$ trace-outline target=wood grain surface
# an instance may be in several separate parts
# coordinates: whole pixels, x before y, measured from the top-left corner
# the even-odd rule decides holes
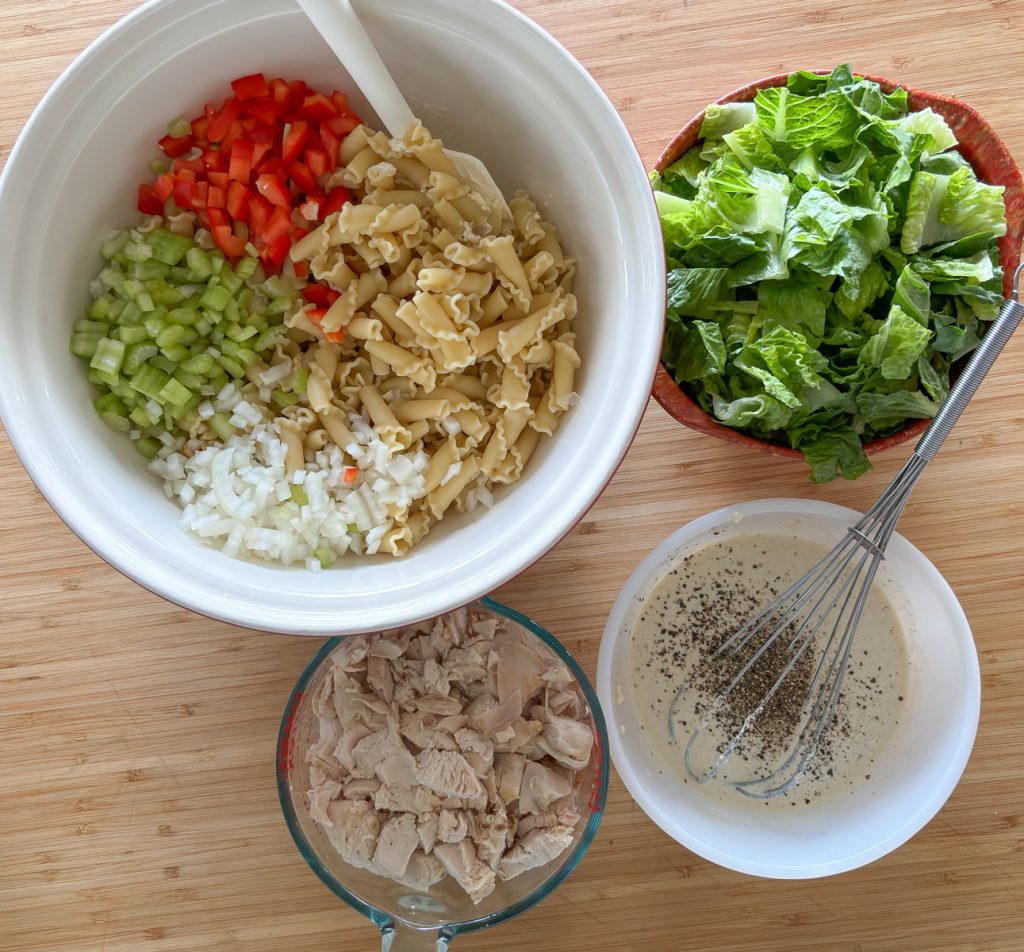
[[[374,928],[321,886],[296,852],[280,817],[274,786],[273,755],[278,720],[291,687],[317,643],[231,629],[163,602],[106,566],[66,529],[34,489],[0,433],[0,949],[11,952],[279,952],[375,948]],[[919,488],[900,528],[946,573],[974,626],[985,681],[981,728],[965,777],[940,815],[904,848],[865,869],[823,881],[789,883],[758,880],[718,869],[677,846],[648,821],[616,780],[598,840],[578,871],[549,900],[511,924],[458,942],[456,949],[780,952],[1021,952],[1024,940],[1024,649],[1021,618],[1024,439],[1020,384],[1024,346],[1014,342]],[[619,108],[649,165],[687,117],[721,93],[760,75],[851,59],[856,67],[963,98],[980,109],[1020,159],[1024,157],[1024,118],[1017,87],[1022,0],[516,0],[581,60]],[[771,495],[812,496],[862,508],[872,500],[909,451],[891,451],[858,483],[812,488],[801,465],[761,457],[681,429],[653,403],[623,468],[585,521],[539,565],[497,594],[559,635],[593,673],[602,624],[615,594],[633,567],[669,530],[720,505]],[[0,162],[47,86],[86,44],[136,4],[135,0],[2,0],[0,10]]]

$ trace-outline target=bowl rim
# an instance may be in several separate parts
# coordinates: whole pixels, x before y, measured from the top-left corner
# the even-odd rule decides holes
[[[637,594],[644,591],[659,568],[684,544],[709,530],[740,515],[753,515],[763,512],[838,519],[854,524],[863,514],[847,507],[818,500],[779,497],[762,499],[723,507],[690,521],[666,537],[640,563],[622,587],[610,611],[600,644],[597,674],[597,693],[606,707],[612,759],[619,776],[634,801],[657,826],[678,843],[707,860],[738,872],[771,879],[808,879],[829,876],[857,869],[890,853],[911,838],[936,816],[959,782],[972,751],[980,718],[981,679],[977,651],[968,619],[948,582],[924,553],[903,536],[895,532],[889,546],[898,545],[934,586],[934,597],[943,602],[966,660],[961,672],[965,714],[955,734],[955,745],[944,766],[943,779],[887,837],[867,847],[828,861],[811,865],[789,865],[739,858],[724,847],[705,840],[693,827],[685,828],[643,787],[619,732],[612,658],[627,612]]]
[[[121,574],[160,597],[209,618],[254,630],[322,637],[338,630],[354,633],[366,625],[365,618],[346,624],[344,616],[327,617],[321,607],[303,612],[268,609],[267,604],[251,604],[243,597],[223,597],[232,572],[217,573],[215,587],[169,574],[164,566],[137,563],[119,542],[118,529],[90,517],[81,496],[66,496],[59,479],[45,469],[31,426],[20,426],[14,400],[0,379],[0,420],[4,421],[8,438],[29,478],[61,520],[84,544]],[[652,279],[645,284],[651,307],[650,341],[644,343],[644,368],[632,377],[636,403],[620,421],[621,445],[607,456],[607,476],[573,501],[571,518],[558,521],[558,528],[523,534],[515,561],[492,560],[480,565],[465,579],[456,598],[448,602],[439,596],[429,599],[420,591],[403,599],[404,612],[383,620],[393,624],[407,624],[476,599],[524,572],[552,549],[583,519],[617,472],[641,425],[657,371],[663,325],[665,282]],[[528,31],[533,42],[577,83],[594,107],[596,116],[617,131],[616,148],[621,149],[624,163],[636,172],[637,224],[649,238],[650,249],[661,248],[655,202],[646,183],[644,165],[636,143],[604,91],[572,54],[541,26],[502,0],[485,0],[493,15],[508,16],[519,30]],[[111,43],[132,43],[134,49],[139,24],[153,15],[157,28],[198,11],[196,0],[148,0],[113,23],[83,49],[48,89],[25,123],[0,177],[0,202],[9,191],[10,171],[23,163],[22,155],[33,130],[47,117],[47,111],[98,61],[108,54]],[[302,569],[259,563],[260,567],[287,572]]]
[[[720,423],[704,410],[679,385],[659,360],[652,395],[670,417],[690,428],[733,444],[781,458],[803,460],[803,454],[800,450],[758,438]],[[886,93],[902,87],[907,91],[909,100],[918,104],[912,111],[936,105],[945,106],[981,125],[1006,169],[1007,187],[1024,196],[1024,178],[1012,154],[996,131],[974,107],[956,98],[903,84],[881,76],[853,70],[854,75],[878,83]],[[1024,237],[1024,215],[1018,209],[1016,228],[1010,220],[1007,233],[999,242],[1000,263],[1003,268],[1004,294],[1011,294],[1013,274],[1021,259],[1021,244]],[[655,165],[655,171],[661,172],[699,140],[698,132],[708,109],[706,105],[687,122],[663,149]],[[791,75],[802,70],[791,70],[762,77],[728,92],[708,105],[718,105],[752,100],[759,89],[784,86]],[[864,452],[869,456],[902,444],[920,436],[931,422],[927,419],[912,421],[896,432],[864,444]],[[832,69],[817,68],[803,71],[823,75],[831,74]]]
[[[447,939],[501,924],[525,912],[549,896],[578,866],[594,841],[606,808],[609,788],[610,758],[608,729],[599,697],[586,673],[570,651],[553,634],[529,617],[485,595],[474,603],[488,611],[505,617],[532,633],[568,667],[590,708],[595,732],[595,796],[590,803],[590,815],[581,838],[555,871],[527,896],[497,912],[448,924],[440,928],[439,935]],[[350,892],[320,861],[298,824],[288,783],[291,735],[293,721],[310,679],[346,637],[334,637],[325,642],[306,665],[290,694],[280,722],[276,748],[276,788],[283,817],[296,847],[313,872],[328,889],[384,931],[398,927],[396,919]]]

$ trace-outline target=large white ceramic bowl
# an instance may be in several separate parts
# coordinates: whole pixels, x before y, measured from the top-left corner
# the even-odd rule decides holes
[[[571,55],[539,27],[499,0],[376,0],[358,4],[369,32],[417,113],[452,147],[482,157],[503,190],[529,189],[562,232],[566,249],[577,257],[578,343],[584,363],[577,387],[583,398],[551,440],[544,440],[522,481],[499,495],[494,510],[445,520],[403,561],[376,559],[319,574],[234,561],[180,532],[177,513],[128,441],[105,427],[94,413],[84,368],[68,352],[70,327],[87,301],[86,284],[99,268],[98,243],[111,228],[136,221],[135,193],[169,119],[199,112],[204,101],[224,95],[230,79],[256,70],[350,91],[355,107],[370,121],[374,115],[299,8],[287,0],[150,0],[90,46],[50,90],[23,131],[0,184],[0,413],[14,446],[35,483],[71,528],[109,562],[142,585],[189,608],[241,625],[292,633],[344,633],[402,625],[470,601],[525,569],[560,539],[596,499],[630,444],[648,399],[660,345],[664,299],[663,255],[658,222],[644,167],[622,122],[601,90]]]
[[[640,564],[625,585],[610,614],[600,648],[597,687],[607,722],[613,763],[633,798],[658,826],[684,846],[708,860],[737,871],[770,878],[793,879],[827,876],[860,867],[897,848],[922,828],[941,808],[962,774],[974,742],[979,717],[980,681],[978,660],[969,624],[952,590],[931,562],[904,537],[894,534],[876,580],[902,617],[910,662],[902,716],[871,766],[871,781],[842,797],[826,797],[803,809],[789,808],[759,815],[738,794],[736,807],[715,802],[660,767],[634,714],[628,672],[631,632],[645,593],[681,550],[688,551],[709,541],[714,530],[716,542],[746,530],[791,534],[833,545],[860,516],[852,510],[818,501],[773,498],[712,512],[673,533]]]

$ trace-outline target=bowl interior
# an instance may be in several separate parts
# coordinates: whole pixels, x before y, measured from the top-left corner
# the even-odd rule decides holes
[[[1013,273],[1020,262],[1021,245],[1024,240],[1024,179],[1012,156],[992,126],[968,104],[942,95],[906,86],[910,111],[929,108],[943,116],[958,139],[960,151],[973,166],[980,179],[988,184],[1003,185],[1007,216],[1007,233],[999,241],[1000,259],[1004,274],[1004,292],[1008,297],[1012,290]],[[653,394],[666,411],[678,421],[692,428],[730,442],[781,457],[803,459],[801,451],[753,437],[718,422],[703,410],[676,382],[662,364],[658,366]],[[703,110],[685,125],[662,153],[655,167],[662,172],[699,141],[699,131],[705,115]],[[928,420],[915,420],[895,433],[872,441],[864,446],[867,454],[887,449],[918,437],[927,428]],[[753,100],[759,89],[786,85],[789,72],[764,78],[737,89],[715,101],[719,104]],[[888,92],[901,85],[883,77],[861,73]]]
[[[457,0],[386,0],[363,7],[367,29],[414,108],[451,146],[482,156],[505,192],[528,189],[562,231],[564,247],[578,258],[578,343],[583,361],[577,387],[583,398],[554,439],[543,441],[523,480],[498,496],[493,511],[445,519],[401,562],[374,558],[325,576],[236,561],[185,536],[177,526],[178,512],[127,440],[107,429],[93,411],[84,367],[68,353],[69,328],[87,302],[87,282],[100,269],[99,244],[111,228],[136,222],[135,191],[169,119],[198,114],[204,102],[224,96],[230,78],[255,71],[303,79],[319,87],[338,86],[372,120],[363,98],[298,7],[275,0],[151,0],[94,44],[48,94],[19,140],[0,185],[0,218],[14,224],[0,235],[0,322],[7,344],[0,355],[0,411],[12,440],[35,482],[71,527],[110,562],[146,586],[182,604],[236,623],[288,632],[343,633],[407,623],[470,601],[523,569],[559,540],[595,499],[622,457],[645,409],[660,340],[664,295],[659,232],[644,169],[614,109],[582,68],[545,33],[509,7],[493,0],[467,6]],[[581,471],[571,464],[579,457],[589,461]]]
[[[588,678],[565,648],[551,634],[515,611],[486,598],[475,607],[510,618],[543,642],[547,649],[569,667],[575,677],[595,739],[594,754],[579,781],[581,817],[572,846],[554,862],[525,873],[509,881],[499,881],[493,893],[476,906],[450,877],[422,893],[345,863],[310,817],[307,804],[308,767],[302,754],[317,736],[318,724],[311,702],[331,667],[330,656],[341,640],[330,639],[312,660],[296,686],[282,722],[278,754],[278,789],[285,818],[297,846],[317,876],[337,895],[383,928],[396,921],[424,930],[444,929],[451,936],[496,924],[522,912],[549,895],[579,863],[593,839],[599,826],[607,795],[607,735],[599,703]]]
[[[609,722],[613,761],[633,797],[659,826],[682,844],[707,859],[739,871],[777,878],[808,878],[854,869],[891,851],[920,829],[941,807],[961,775],[974,740],[979,710],[979,667],[969,625],[952,591],[932,564],[902,536],[893,536],[877,579],[903,620],[910,662],[903,713],[871,766],[871,780],[839,796],[814,801],[804,809],[773,810],[767,821],[759,817],[737,796],[737,806],[711,801],[668,771],[663,772],[636,718],[628,673],[631,633],[646,589],[683,550],[699,546],[716,530],[718,541],[746,531],[790,532],[831,546],[857,518],[857,514],[839,506],[800,500],[769,500],[712,513],[674,533],[645,560],[626,584],[611,613],[601,647],[597,685]]]

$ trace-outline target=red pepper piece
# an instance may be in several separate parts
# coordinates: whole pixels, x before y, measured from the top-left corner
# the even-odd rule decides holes
[[[239,100],[233,97],[228,97],[221,111],[211,123],[207,134],[210,142],[220,142],[226,137],[233,124],[237,121],[240,115],[242,106]]]
[[[168,157],[175,158],[183,155],[191,150],[193,143],[192,136],[174,137],[170,135],[165,135],[160,139],[158,143],[161,148]]]
[[[300,162],[296,162],[291,165],[289,169],[289,176],[300,192],[304,194],[315,193],[318,189],[318,187],[314,173],[308,166]]]
[[[211,228],[214,240],[218,246],[229,259],[238,259],[245,254],[246,240],[234,235],[229,225],[215,225]]]
[[[194,180],[182,177],[185,173],[181,173],[175,178],[173,193],[174,202],[181,210],[191,210],[193,206],[193,201]]]
[[[309,264],[303,260],[292,264],[293,270],[297,278],[304,280],[308,278],[309,272]]]
[[[158,196],[154,187],[147,184],[141,184],[138,190],[138,201],[137,205],[139,212],[145,215],[162,215],[164,211],[164,203]]]
[[[198,145],[204,148],[208,141],[207,136],[210,123],[210,119],[204,114],[192,120],[191,125],[193,138]]]
[[[319,211],[321,220],[325,219],[330,215],[341,210],[345,204],[351,201],[351,196],[347,189],[343,186],[338,186],[329,192],[324,202],[321,203]]]
[[[266,257],[275,264],[280,265],[286,258],[290,249],[292,242],[287,234],[268,244],[265,250]]]
[[[162,203],[173,194],[174,186],[174,178],[169,174],[163,174],[157,178],[154,184],[154,190],[156,196]]]
[[[322,125],[319,130],[319,135],[322,147],[327,154],[329,167],[332,171],[337,168],[339,160],[340,148],[342,140],[340,136],[334,132],[326,125]]]
[[[227,193],[226,189],[212,185],[209,185],[206,201],[207,205],[212,209],[226,209],[227,200]]]
[[[254,152],[252,165],[254,169],[259,169],[264,161],[266,156],[272,152],[273,148],[272,143],[268,142],[253,142]]]
[[[206,174],[212,186],[215,186],[226,190],[229,185],[229,177],[227,171],[211,171]]]
[[[283,107],[287,104],[290,93],[290,88],[288,83],[284,80],[280,78],[274,78],[269,85],[269,93],[271,97],[278,105]]]
[[[226,171],[228,166],[228,155],[225,151],[218,149],[207,149],[202,153],[201,158],[203,164],[207,170],[218,171]]]
[[[232,142],[228,174],[229,180],[247,183],[250,178],[254,161],[255,148],[252,142],[242,138],[237,138]]]
[[[265,77],[261,72],[242,77],[231,82],[231,86],[239,100],[249,100],[269,95],[269,88]]]
[[[289,93],[286,110],[286,115],[290,117],[294,117],[298,114],[309,91],[307,86],[303,80],[295,80],[290,84]]]
[[[324,200],[323,196],[313,194],[308,196],[306,201],[302,202],[298,207],[298,211],[301,217],[307,221],[312,222],[316,222],[320,220],[319,215],[319,209],[321,204]]]
[[[305,311],[306,315],[315,326],[320,329],[325,339],[331,342],[340,343],[344,341],[344,331],[340,330],[332,332],[324,332],[322,329],[322,321],[327,312],[324,308],[315,308]],[[350,482],[355,480],[346,480]]]
[[[269,125],[274,125],[279,119],[283,110],[282,104],[277,103],[271,96],[266,96],[248,101],[245,105],[245,114],[259,122]]]
[[[353,113],[344,113],[327,120],[322,124],[333,132],[343,138],[354,129],[363,123],[361,119]]]
[[[282,148],[281,159],[286,165],[290,165],[298,159],[309,137],[309,123],[300,120],[293,124],[284,138]]]
[[[261,173],[256,180],[256,187],[260,194],[274,205],[291,209],[292,199],[287,184],[282,177],[275,174]]]
[[[333,171],[333,167],[330,165],[328,153],[322,147],[312,147],[306,150],[305,157],[305,161],[313,175],[318,178],[328,174]]]
[[[251,191],[246,185],[239,181],[232,181],[227,190],[225,207],[228,213],[234,220],[239,221],[247,220],[251,195]]]
[[[206,167],[200,158],[194,159],[177,158],[172,165],[172,168],[175,173],[180,173],[184,171],[191,173],[193,180],[198,176],[205,176],[206,172]]]
[[[248,217],[250,227],[250,234],[260,237],[260,241],[264,240],[262,236],[274,209],[272,205],[258,193],[249,190]]]
[[[304,299],[320,308],[327,309],[341,296],[339,292],[325,284],[318,283],[314,283],[307,286],[302,292]]]
[[[193,185],[192,196],[192,206],[194,210],[205,209],[208,205],[208,198],[210,187],[208,181],[198,181]]]
[[[347,94],[344,93],[336,89],[333,89],[330,97],[332,102],[340,113],[350,112]]]
[[[314,92],[307,95],[303,101],[301,113],[304,117],[312,121],[321,122],[335,117],[340,113],[336,105],[327,97],[320,93]]]
[[[290,207],[278,206],[273,209],[269,219],[260,231],[260,236],[268,247],[275,245],[283,238],[288,240],[290,245],[289,235],[292,227]]]
[[[224,227],[231,228],[231,224],[230,219],[227,213],[224,209],[212,208],[208,208],[207,211],[212,227]]]

